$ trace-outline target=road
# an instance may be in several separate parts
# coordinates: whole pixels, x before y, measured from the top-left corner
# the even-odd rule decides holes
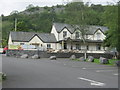
[[[72,61],[68,59],[60,59],[60,58],[55,61],[56,60],[49,60],[48,58],[36,59],[24,59],[9,57],[3,56],[2,58],[3,72],[7,74],[7,81],[6,79],[3,83],[3,88],[118,88],[118,72],[117,67],[110,66],[106,65],[100,65],[93,63],[88,62]]]

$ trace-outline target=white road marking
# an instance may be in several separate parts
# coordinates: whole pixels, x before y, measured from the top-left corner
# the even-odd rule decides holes
[[[116,74],[112,74],[118,76],[118,73],[114,73]]]
[[[83,68],[81,69],[85,69],[87,68]]]
[[[98,86],[105,86],[107,84],[99,82],[92,80],[80,77],[78,77],[78,79],[86,81],[89,81],[91,85]]]
[[[98,70],[95,72],[107,72],[114,71],[116,70]]]

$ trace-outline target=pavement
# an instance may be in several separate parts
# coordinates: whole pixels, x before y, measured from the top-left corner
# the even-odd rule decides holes
[[[70,60],[67,58],[59,58],[56,60],[49,60],[49,58],[33,59],[25,59],[10,57],[2,56],[2,71],[7,74],[7,81],[6,79],[3,83],[3,88],[118,88],[118,68],[114,66],[104,65],[88,62],[74,61]]]

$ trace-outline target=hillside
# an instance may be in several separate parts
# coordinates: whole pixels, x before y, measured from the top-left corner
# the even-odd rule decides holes
[[[90,6],[86,4],[84,4],[80,2],[73,2],[75,3],[70,3],[66,5],[60,5],[49,7],[42,7],[30,5],[27,8],[26,6],[26,10],[22,11],[23,12],[14,11],[8,16],[6,16],[2,15],[2,19],[3,23],[2,30],[3,46],[7,45],[8,36],[10,31],[14,31],[15,25],[15,18],[17,21],[17,31],[21,31],[36,32],[50,32],[53,21],[54,22],[66,23],[71,24],[83,24],[92,25],[105,26],[109,27],[110,25],[107,23],[108,19],[107,17],[109,16],[108,12],[109,11],[113,14],[108,18],[115,16],[117,12],[118,11],[114,10],[114,9],[118,8],[114,5],[103,6],[101,5],[95,5],[93,4]]]

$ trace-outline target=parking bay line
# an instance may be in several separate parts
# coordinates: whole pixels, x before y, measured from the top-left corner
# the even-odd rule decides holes
[[[90,82],[91,85],[98,86],[105,86],[107,84],[99,82],[92,80],[80,77],[78,77],[78,79]]]
[[[96,72],[109,72],[114,71],[116,70],[96,70]]]
[[[117,73],[112,74],[118,76],[118,73]]]

